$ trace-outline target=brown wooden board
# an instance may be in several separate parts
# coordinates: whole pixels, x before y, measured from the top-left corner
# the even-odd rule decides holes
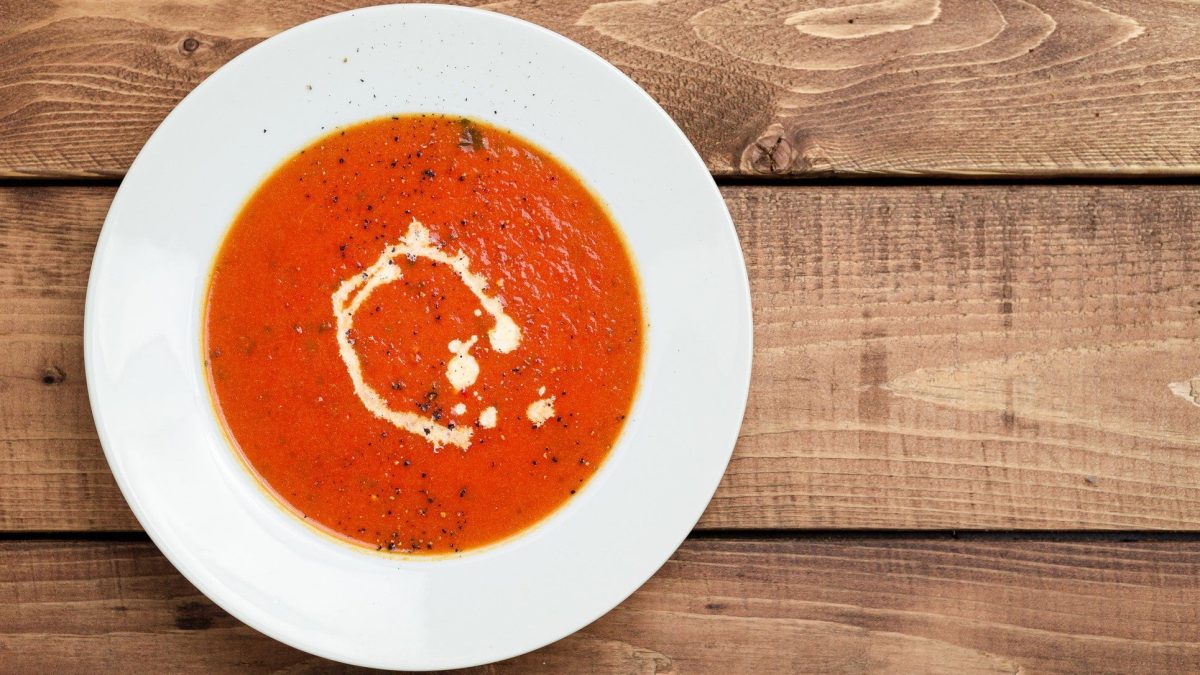
[[[1197,529],[1200,525],[1200,230],[1200,192],[1185,186],[1093,186],[817,187],[805,188],[730,187],[723,189],[745,249],[755,305],[755,364],[748,410],[734,458],[701,528]],[[81,335],[84,292],[93,246],[112,192],[105,187],[0,188],[0,530],[123,530],[137,527],[107,470],[91,421],[83,373]]]
[[[578,41],[615,63],[655,97],[683,128],[713,171],[721,174],[898,175],[1196,174],[1200,169],[1200,17],[1191,3],[1162,0],[994,0],[817,3],[610,0],[506,1],[482,6],[538,23]],[[202,79],[238,53],[291,25],[367,2],[152,0],[89,2],[81,0],[1,0],[0,5],[0,176],[120,176],[164,115]]]
[[[642,589],[612,612],[579,633],[539,651],[489,668],[486,672],[615,672],[638,673],[726,672],[895,672],[900,673],[1195,672],[1200,666],[1200,544],[1193,542],[1138,543],[855,539],[770,541],[692,540]],[[147,672],[307,672],[331,669],[334,665],[270,640],[225,614],[185,581],[150,543],[0,542],[0,669],[6,672],[123,671],[132,663]]]

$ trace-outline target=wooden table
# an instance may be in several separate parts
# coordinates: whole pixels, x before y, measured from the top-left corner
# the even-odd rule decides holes
[[[643,85],[685,129],[721,184],[745,249],[754,296],[757,354],[745,426],[725,480],[695,533],[652,581],[613,612],[571,638],[493,668],[500,671],[1179,672],[1200,670],[1200,168],[1200,8],[1187,2],[1132,0],[899,0],[861,3],[688,0],[509,1],[488,6],[548,26],[599,52]],[[273,642],[229,617],[190,586],[140,533],[104,462],[87,404],[81,345],[83,300],[92,250],[115,186],[151,130],[182,96],[230,57],[284,28],[356,3],[174,0],[0,2],[0,574],[0,671],[115,670],[326,670],[337,666]]]

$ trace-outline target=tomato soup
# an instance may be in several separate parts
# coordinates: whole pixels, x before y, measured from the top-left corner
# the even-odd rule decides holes
[[[229,230],[212,270],[204,321],[205,359],[215,406],[232,442],[260,481],[297,515],[325,531],[384,552],[442,555],[477,548],[513,535],[546,517],[578,491],[613,448],[635,397],[643,348],[643,319],[635,270],[618,230],[606,210],[570,170],[531,142],[481,122],[437,115],[382,118],[334,132],[289,158],[253,193]]]

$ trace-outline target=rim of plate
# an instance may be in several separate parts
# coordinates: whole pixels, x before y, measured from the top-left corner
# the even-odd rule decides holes
[[[726,469],[739,431],[749,391],[752,344],[751,298],[744,260],[729,212],[700,156],[665,110],[615,66],[564,36],[523,20],[474,8],[417,4],[376,6],[329,15],[281,32],[234,58],[196,86],[159,125],[130,167],[101,230],[89,278],[84,321],[85,374],[97,433],[120,490],[151,540],[193,585],[234,617],[277,640],[312,654],[359,666],[420,670],[467,667],[518,656],[568,636],[607,613],[640,587],[668,560],[700,518]],[[201,357],[200,307],[216,248],[244,200],[285,157],[339,126],[389,113],[470,114],[537,142],[577,172],[613,213],[637,264],[648,326],[638,395],[618,444],[581,492],[543,521],[503,543],[458,557],[429,560],[369,555],[316,534],[268,497],[229,447],[210,404]],[[591,120],[611,136],[578,127],[607,96],[625,105],[620,121]],[[353,87],[357,74],[382,75],[387,89]],[[632,149],[644,152],[634,159],[605,159],[605,152]],[[463,103],[437,96],[441,83],[456,96],[470,90]],[[348,101],[321,101],[316,82]],[[478,77],[494,67],[505,69],[495,82]],[[446,80],[446,70],[468,71],[462,82]],[[522,60],[540,81],[520,80]],[[646,186],[635,174],[647,174],[667,185]],[[291,91],[307,78],[314,81],[302,95]],[[671,218],[655,221],[649,215],[669,208]],[[432,84],[426,92],[404,78]],[[464,602],[458,613],[441,605]]]

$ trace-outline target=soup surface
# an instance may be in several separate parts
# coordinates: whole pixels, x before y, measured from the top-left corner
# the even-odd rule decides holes
[[[299,516],[329,532],[382,551],[437,554],[475,549],[519,532],[545,517],[575,494],[613,447],[635,395],[643,349],[643,320],[635,271],[614,222],[580,180],[552,156],[511,133],[472,120],[432,115],[382,118],[333,132],[284,162],[253,194],[233,224],[215,260],[205,312],[206,363],[216,408],[234,444],[263,483]]]

